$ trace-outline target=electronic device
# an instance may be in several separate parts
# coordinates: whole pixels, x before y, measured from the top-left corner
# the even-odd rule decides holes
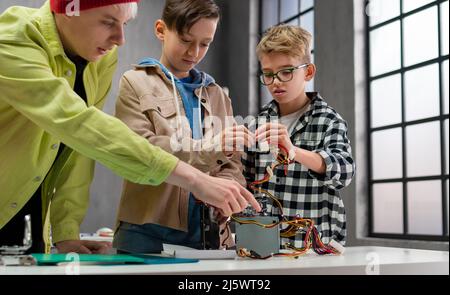
[[[333,240],[328,244],[324,244],[321,240],[320,235],[312,219],[308,219],[297,216],[288,218],[283,212],[283,207],[280,200],[268,190],[262,188],[261,185],[269,181],[273,177],[275,169],[282,166],[286,176],[288,171],[287,166],[294,162],[295,154],[282,145],[278,145],[279,150],[274,153],[276,163],[266,167],[266,172],[262,179],[251,182],[248,187],[254,194],[255,198],[259,203],[262,209],[261,212],[256,212],[253,208],[249,207],[239,214],[235,214],[231,218],[236,224],[236,251],[239,256],[257,259],[266,259],[275,256],[283,256],[298,257],[306,253],[311,249],[319,255],[334,254],[342,254],[344,250],[342,246],[337,242]],[[286,243],[283,248],[291,250],[290,252],[280,252],[281,247],[280,242],[280,238],[292,238],[296,236],[299,231],[304,232],[303,248],[297,248],[290,243]],[[269,202],[271,206],[270,213],[268,209]],[[266,151],[267,147],[260,152]],[[271,148],[269,152],[274,152]]]
[[[8,246],[0,246],[0,265],[7,266],[23,266],[36,265],[36,261],[33,256],[24,254],[30,249],[32,245],[31,226],[31,216],[27,214],[24,218],[25,222],[23,245],[19,246],[20,245]]]
[[[214,208],[204,205],[206,204],[201,204],[201,210],[202,242],[202,248],[205,250],[215,250],[220,248],[220,227],[217,220],[214,216]]]
[[[254,208],[248,207],[241,213],[233,216],[233,220],[237,223],[235,224],[236,236],[236,249],[246,249],[251,252],[255,257],[266,257],[278,253],[280,249],[280,220],[279,216],[273,214],[268,211],[269,198],[263,194],[256,194],[255,197],[261,208],[261,212],[256,212]]]

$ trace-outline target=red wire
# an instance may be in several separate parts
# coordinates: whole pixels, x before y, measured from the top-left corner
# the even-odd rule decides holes
[[[304,241],[304,246],[305,250],[308,248],[312,247],[315,252],[321,255],[326,254],[334,254],[336,253],[335,249],[327,245],[324,245],[320,238],[317,228],[315,228],[313,220],[312,219],[307,228]],[[289,164],[295,162],[289,158],[289,152],[286,147],[280,144],[278,147],[285,153],[285,159],[279,153],[276,160],[283,165],[285,176],[289,175],[288,174],[288,168]],[[254,181],[247,186],[252,190],[255,191],[257,190],[256,185],[261,184],[270,180],[270,175],[266,172],[263,179]],[[272,256],[268,256],[266,257],[262,257],[259,259],[266,259]],[[294,221],[300,222],[299,217]],[[280,256],[285,256],[281,254]],[[277,254],[273,256],[278,256]]]

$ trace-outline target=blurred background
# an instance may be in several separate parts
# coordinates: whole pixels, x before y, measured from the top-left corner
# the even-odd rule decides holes
[[[216,0],[222,10],[222,19],[214,42],[199,68],[211,74],[221,86],[229,88],[235,114],[242,116],[255,115],[261,106],[270,101],[270,96],[258,83],[257,77],[259,70],[255,48],[261,33],[270,26],[280,23],[299,24],[314,35],[313,55],[318,71],[315,80],[308,86],[310,90],[318,91],[347,121],[357,167],[356,177],[350,186],[341,192],[347,212],[348,246],[369,245],[448,250],[449,232],[449,99],[448,95],[449,77],[449,13],[448,0]],[[160,16],[165,0],[141,0],[138,17],[127,26],[127,44],[120,49],[119,66],[105,111],[113,115],[120,76],[142,57],[160,57],[160,46],[153,33],[153,24]],[[101,227],[114,227],[123,181],[101,165],[97,165],[88,214],[82,226],[82,232],[94,232]],[[12,5],[40,7],[44,0],[1,0],[0,13]]]

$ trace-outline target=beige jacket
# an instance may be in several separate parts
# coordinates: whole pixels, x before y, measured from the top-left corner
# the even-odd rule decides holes
[[[148,139],[150,143],[158,146],[200,170],[213,176],[235,180],[245,186],[245,179],[242,174],[241,155],[236,153],[232,158],[227,158],[220,149],[219,135],[225,126],[226,117],[233,118],[231,99],[224,93],[221,87],[214,83],[205,88],[196,90],[196,94],[200,99],[204,115],[203,140],[192,140],[191,131],[188,120],[178,121],[177,112],[184,118],[185,114],[181,97],[177,90],[178,104],[178,111],[171,79],[166,76],[159,66],[136,66],[136,68],[125,73],[120,81],[120,91],[116,106],[116,116],[138,134]],[[188,225],[188,208],[189,192],[178,187],[164,183],[158,186],[152,186],[140,185],[125,180],[117,220],[135,224],[153,223],[179,230],[187,231]],[[232,245],[232,240],[227,231],[222,231],[221,246],[226,238],[226,245]],[[181,146],[177,144],[176,129],[180,134]]]

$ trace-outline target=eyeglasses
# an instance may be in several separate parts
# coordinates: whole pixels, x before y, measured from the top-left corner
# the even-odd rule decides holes
[[[293,78],[294,71],[308,66],[309,64],[307,63],[303,64],[296,67],[292,67],[279,70],[278,72],[274,73],[269,72],[260,74],[260,81],[263,85],[268,86],[274,83],[276,77],[279,81],[284,82],[288,82],[292,80]]]

